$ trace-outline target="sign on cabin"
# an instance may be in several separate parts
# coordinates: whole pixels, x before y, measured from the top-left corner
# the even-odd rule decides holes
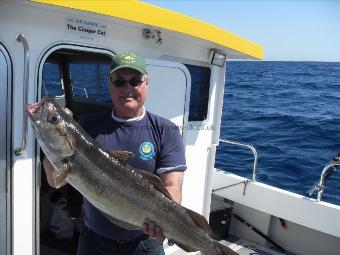
[[[71,34],[73,34],[80,37],[80,38],[91,39],[93,40],[94,38],[99,37],[103,38],[107,37],[107,30],[106,25],[98,21],[96,21],[92,19],[88,19],[76,17],[67,17],[65,20],[65,32]]]

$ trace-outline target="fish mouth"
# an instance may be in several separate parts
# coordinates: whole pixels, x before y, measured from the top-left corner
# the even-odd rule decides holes
[[[42,112],[41,110],[41,106],[43,103],[43,101],[39,102],[41,103],[36,103],[28,104],[26,107],[26,111],[29,118],[34,122],[40,121]]]

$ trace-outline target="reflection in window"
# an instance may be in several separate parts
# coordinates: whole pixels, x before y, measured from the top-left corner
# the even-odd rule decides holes
[[[100,64],[96,63],[90,64],[80,64],[70,64],[69,67],[72,83],[73,97],[80,97],[90,99],[91,101],[102,102],[111,102],[109,89],[108,85],[108,81],[110,65],[108,64]]]
[[[187,67],[190,73],[191,77],[191,91],[190,98],[189,117],[189,121],[202,121],[207,118],[208,106],[209,97],[210,79],[211,73],[210,68],[201,66],[190,65],[186,64],[185,66]]]
[[[61,81],[59,67],[57,64],[49,63],[45,63],[43,68],[42,77],[42,96],[62,96],[63,94],[63,89]]]

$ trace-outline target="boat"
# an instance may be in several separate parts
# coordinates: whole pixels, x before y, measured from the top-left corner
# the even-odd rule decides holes
[[[107,78],[109,65],[113,56],[120,52],[135,51],[146,58],[150,80],[149,96],[146,107],[149,111],[169,119],[179,127],[184,141],[188,168],[183,185],[183,205],[205,216],[210,222],[213,236],[240,254],[321,254],[334,255],[340,252],[340,206],[320,201],[325,178],[310,191],[320,192],[317,200],[276,188],[256,181],[256,151],[251,145],[219,138],[226,73],[225,62],[234,59],[260,60],[264,58],[264,50],[260,45],[210,24],[187,16],[139,1],[129,0],[124,1],[18,0],[0,0],[0,181],[0,255],[75,254],[78,229],[81,225],[81,196],[69,185],[55,191],[48,186],[41,164],[41,151],[28,124],[24,108],[27,103],[37,102],[44,96],[51,96],[61,105],[71,109],[76,119],[85,113],[101,111],[112,107],[107,92]],[[250,148],[254,153],[253,179],[247,179],[214,167],[216,148],[222,143]],[[164,245],[166,255],[187,254],[180,247]],[[329,173],[328,168],[338,166],[335,161],[326,168],[323,174]]]

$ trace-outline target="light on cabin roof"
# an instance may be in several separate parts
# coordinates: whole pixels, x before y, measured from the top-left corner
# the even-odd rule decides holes
[[[150,29],[144,29],[143,32],[143,37],[144,39],[148,39],[153,40],[156,44],[161,45],[163,41],[162,37],[161,36],[161,31]]]
[[[212,51],[211,54],[211,59],[210,64],[215,65],[221,67],[223,67],[225,63],[226,59],[226,55],[223,54],[215,51]]]

